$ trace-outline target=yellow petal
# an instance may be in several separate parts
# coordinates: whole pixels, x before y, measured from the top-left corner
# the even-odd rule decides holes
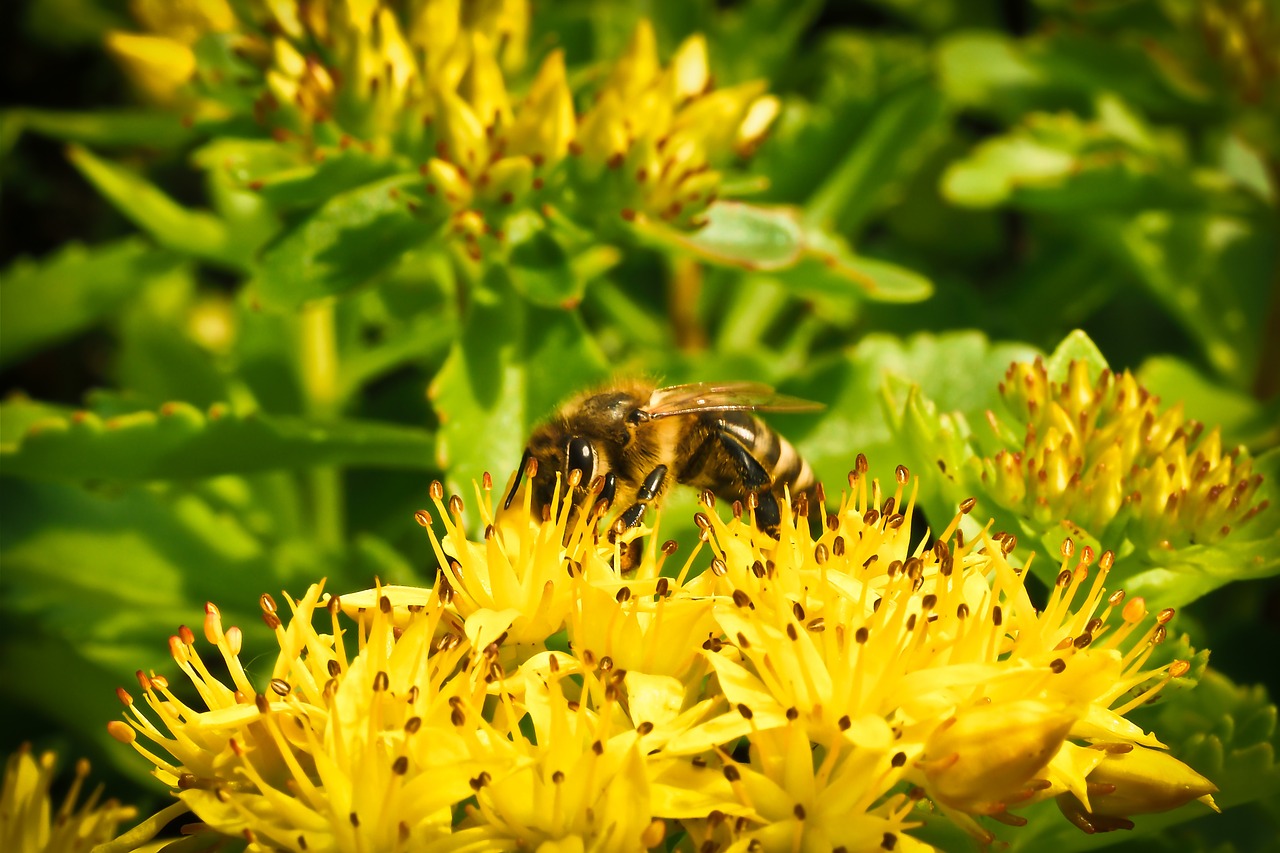
[[[121,63],[131,80],[150,99],[161,103],[173,101],[179,90],[195,73],[196,63],[192,50],[182,42],[162,36],[133,34],[121,31],[111,31],[106,36],[107,47]]]

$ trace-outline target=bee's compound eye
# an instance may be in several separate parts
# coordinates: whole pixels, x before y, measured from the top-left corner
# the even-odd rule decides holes
[[[590,442],[582,438],[572,438],[567,445],[567,472],[577,470],[581,472],[581,483],[585,485],[591,481],[594,470],[594,452]]]

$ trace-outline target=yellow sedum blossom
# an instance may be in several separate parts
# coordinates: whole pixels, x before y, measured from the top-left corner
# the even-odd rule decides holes
[[[55,777],[56,759],[52,751],[33,756],[28,745],[24,745],[7,759],[0,789],[0,848],[8,853],[84,853],[113,837],[119,824],[136,816],[136,808],[121,805],[113,800],[100,801],[102,790],[98,789],[77,807],[84,783],[90,771],[89,762],[83,759],[77,763],[71,787],[61,805],[55,810],[50,795],[50,787]]]
[[[385,587],[334,597],[317,584],[282,612],[268,595],[260,604],[281,651],[257,684],[239,663],[241,635],[208,606],[203,633],[228,675],[219,679],[185,627],[170,640],[174,660],[195,686],[204,708],[184,704],[161,674],[139,674],[143,702],[121,691],[127,714],[109,730],[141,752],[207,832],[249,839],[251,849],[641,851],[675,839],[705,850],[932,850],[913,833],[930,807],[985,842],[996,838],[988,820],[1019,826],[1019,808],[1053,796],[1068,819],[1089,833],[1128,826],[1130,817],[1201,801],[1212,807],[1212,786],[1124,716],[1190,670],[1188,662],[1149,663],[1171,617],[1105,586],[1115,558],[1063,544],[1059,577],[1041,607],[1022,585],[1027,572],[1010,564],[1011,538],[961,535],[960,521],[975,505],[969,500],[929,545],[911,539],[915,484],[904,467],[887,497],[861,457],[831,515],[789,506],[776,539],[755,529],[749,505],[723,520],[704,494],[697,542],[683,561],[647,527],[603,537],[604,504],[585,514],[555,500],[545,519],[531,518],[528,491],[508,509],[496,510],[488,476],[474,493],[481,536],[468,535],[463,500],[432,484],[434,512],[419,511],[442,568],[431,588]]]
[[[686,230],[701,226],[720,188],[720,166],[754,152],[781,108],[759,80],[717,90],[711,79],[706,41],[699,34],[684,40],[665,67],[659,59],[652,25],[641,20],[626,52],[598,75],[604,82],[582,99],[591,105],[579,116],[561,49],[542,55],[527,81],[519,76],[528,60],[528,0],[341,0],[327,4],[284,0],[229,6],[222,0],[208,6],[137,2],[134,14],[147,33],[112,33],[107,41],[139,86],[156,101],[183,103],[190,116],[250,117],[280,150],[280,156],[237,178],[250,190],[296,179],[335,157],[382,161],[383,168],[363,167],[374,174],[421,172],[422,185],[405,188],[403,202],[408,209],[445,222],[445,231],[475,260],[516,231],[517,239],[559,212],[606,233],[637,217],[659,219]]]

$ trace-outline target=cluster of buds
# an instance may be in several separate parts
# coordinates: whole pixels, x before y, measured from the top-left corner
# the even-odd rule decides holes
[[[983,482],[994,499],[1043,530],[1067,519],[1098,537],[1118,541],[1126,536],[1146,548],[1169,548],[1217,542],[1266,508],[1266,501],[1254,503],[1263,477],[1252,472],[1252,462],[1243,448],[1224,449],[1217,427],[1205,433],[1202,424],[1185,419],[1181,403],[1161,412],[1160,400],[1142,387],[1130,373],[1114,374],[1105,370],[1094,381],[1085,362],[1072,361],[1064,383],[1050,382],[1043,361],[1014,364],[1009,368],[999,390],[1014,421],[1012,426],[988,411],[989,424],[1007,446],[981,461]]]
[[[354,151],[423,173],[423,191],[453,217],[453,231],[475,245],[482,235],[502,236],[505,219],[521,209],[541,213],[546,205],[571,213],[589,225],[616,228],[619,222],[646,215],[687,229],[699,226],[721,183],[715,164],[752,153],[776,117],[780,105],[760,80],[717,90],[711,77],[705,39],[694,35],[680,45],[668,67],[661,65],[651,24],[641,21],[624,55],[613,65],[584,115],[577,114],[560,49],[546,54],[523,95],[512,95],[509,78],[524,63],[529,11],[525,0],[495,0],[464,4],[451,0],[308,3],[284,1],[264,4],[247,20],[218,0],[207,8],[157,10],[139,3],[138,16],[152,34],[113,33],[111,45],[147,91],[165,90],[167,100],[187,80],[189,92],[219,104],[222,112],[246,111],[302,165]],[[273,181],[269,172],[245,180],[251,188]],[[204,56],[218,57],[208,68],[201,65]]]
[[[995,837],[984,820],[1020,825],[1019,808],[1052,796],[1071,820],[1088,832],[1126,827],[1130,816],[1201,801],[1211,806],[1214,787],[1123,716],[1189,670],[1188,662],[1150,663],[1173,612],[1149,615],[1142,601],[1104,587],[1114,558],[1064,543],[1060,577],[1043,609],[1033,606],[1004,539],[962,536],[959,521],[975,504],[969,499],[930,547],[909,542],[916,490],[905,467],[887,498],[861,458],[835,511],[789,506],[776,539],[757,530],[747,506],[722,520],[709,493],[697,517],[699,537],[687,558],[643,526],[616,537],[600,536],[598,520],[556,499],[545,519],[530,517],[530,498],[496,513],[489,478],[475,493],[484,536],[467,536],[462,498],[431,488],[437,514],[419,512],[443,568],[430,588],[385,587],[338,597],[315,585],[283,612],[264,595],[262,613],[281,647],[267,682],[255,685],[240,665],[241,637],[210,604],[203,632],[222,660],[207,666],[187,628],[170,639],[174,660],[195,685],[207,711],[185,704],[162,675],[138,673],[144,702],[120,690],[127,714],[109,730],[138,750],[201,823],[199,829],[287,850],[518,848],[641,851],[682,833],[697,850],[932,850],[911,833],[924,809],[936,809],[982,840]],[[619,572],[634,543],[641,556]]]

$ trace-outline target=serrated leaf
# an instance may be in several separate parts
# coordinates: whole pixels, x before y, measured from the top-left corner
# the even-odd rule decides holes
[[[231,514],[219,511],[191,494],[164,496],[150,489],[128,489],[108,494],[94,494],[73,486],[5,478],[0,493],[0,558],[3,562],[4,595],[0,601],[4,654],[0,656],[0,675],[7,685],[6,704],[16,702],[88,742],[105,733],[104,721],[120,714],[115,688],[136,683],[132,674],[139,669],[176,674],[165,640],[179,624],[199,624],[207,601],[218,603],[228,624],[242,627],[247,648],[264,648],[271,641],[256,612],[259,595],[280,590],[272,554]],[[309,561],[317,577],[327,572],[322,556],[312,551]],[[127,751],[104,751],[123,759]],[[138,764],[125,759],[122,768]]]
[[[516,236],[508,227],[509,239],[514,241],[508,257],[509,273],[515,290],[533,303],[547,307],[563,307],[580,301],[586,284],[576,275],[566,251],[545,228],[535,226],[526,233]]]
[[[1025,344],[991,343],[979,332],[963,332],[937,336],[919,335],[907,340],[896,355],[884,344],[887,377],[881,390],[889,422],[898,431],[904,451],[901,462],[922,473],[921,504],[935,521],[950,518],[959,501],[977,495],[966,474],[966,465],[973,453],[966,444],[973,430],[988,430],[984,412],[1000,404],[998,384],[1010,362],[1030,360],[1039,353]],[[981,500],[977,513],[984,520],[996,508]]]
[[[199,258],[239,268],[246,262],[241,249],[232,243],[224,223],[209,212],[186,209],[143,177],[117,164],[99,158],[83,147],[72,145],[68,150],[68,157],[78,170],[123,214],[165,247]]]
[[[393,177],[335,195],[266,250],[255,282],[263,300],[282,307],[294,307],[312,299],[344,293],[365,284],[395,265],[405,252],[429,239],[440,223],[413,215],[400,192],[422,181],[416,173]]]
[[[503,268],[494,267],[489,270],[484,287],[478,288],[463,330],[429,392],[441,420],[438,463],[449,472],[453,490],[469,494],[469,483],[489,470],[500,483],[504,473],[516,467],[531,428],[568,396],[606,378],[609,368],[576,312],[532,306],[515,294]]]
[[[245,139],[224,137],[213,140],[193,153],[192,162],[202,169],[221,171],[237,183],[252,190],[277,210],[317,207],[336,195],[395,175],[399,170],[394,160],[371,155],[356,147],[342,150],[321,160],[309,158],[297,149],[270,139]]]
[[[803,237],[797,212],[794,208],[757,206],[738,202],[719,201],[713,204],[706,210],[707,224],[697,231],[685,232],[639,217],[632,227],[644,240],[656,246],[683,251],[710,263],[762,271],[785,269],[798,261],[803,247]]]
[[[872,475],[891,484],[897,464],[905,464],[921,474],[926,493],[944,476],[937,468],[938,446],[915,447],[901,427],[900,414],[907,404],[909,389],[918,384],[926,397],[936,398],[939,411],[986,409],[997,396],[995,383],[1010,361],[1032,357],[1035,350],[1020,344],[990,344],[980,332],[961,332],[941,335],[919,334],[904,341],[885,335],[871,335],[850,351],[817,364],[804,377],[780,385],[786,393],[826,403],[829,408],[820,416],[777,414],[769,418],[797,447],[826,483],[841,484],[859,452],[868,454]],[[927,505],[936,516],[949,518],[955,507],[950,497]],[[887,377],[894,377],[892,400],[883,404]]]
[[[20,260],[5,270],[0,280],[0,365],[8,364],[22,357],[65,339],[89,327],[118,308],[156,276],[171,271],[180,261],[173,253],[154,249],[138,238],[94,247],[68,244],[51,257],[36,262]]]
[[[317,421],[258,413],[238,414],[219,404],[205,413],[187,403],[168,403],[157,412],[146,410],[105,418],[86,411],[33,423],[15,443],[0,447],[0,459],[6,474],[40,478],[136,481],[197,478],[225,474],[308,467],[315,465],[355,465],[423,469],[432,467],[435,451],[434,436],[427,431],[372,422],[350,421]],[[22,417],[20,402],[0,406],[6,420],[17,407],[16,417]]]

